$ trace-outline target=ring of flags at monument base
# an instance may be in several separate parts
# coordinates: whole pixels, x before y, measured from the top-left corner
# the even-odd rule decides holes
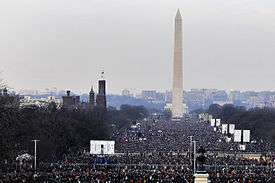
[[[243,150],[242,151],[246,150],[246,143],[250,143],[251,141],[251,134],[250,130],[247,130],[235,129],[235,124],[222,123],[221,120],[222,119],[214,119],[213,116],[207,113],[201,113],[203,114],[199,114],[199,119],[204,122],[208,122],[215,132],[221,133],[225,135],[225,138],[226,142],[231,142],[233,137],[233,142],[238,143],[239,143],[239,150]]]

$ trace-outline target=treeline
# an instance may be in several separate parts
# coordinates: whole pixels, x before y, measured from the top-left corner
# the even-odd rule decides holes
[[[255,108],[247,110],[247,109],[243,107],[239,107],[228,104],[222,106],[215,104],[214,104],[209,107],[208,112],[208,113],[213,115],[215,118],[219,118],[223,121],[236,124],[236,128],[241,129],[250,129],[252,133],[252,136],[256,137],[257,139],[261,139],[270,141],[271,142],[273,147],[275,146],[275,109],[273,108]]]
[[[89,141],[92,139],[104,140],[111,139],[113,129],[116,129],[126,127],[135,121],[146,117],[148,113],[144,107],[122,105],[120,111],[114,108],[110,108],[106,111],[97,108],[92,111],[78,110],[71,111],[71,110],[58,109],[53,103],[46,107],[37,107],[35,106],[23,108],[8,108],[3,105],[0,108],[0,158],[2,162],[4,159],[13,160],[19,155],[25,152],[32,154],[34,145],[32,141],[34,139],[39,139],[38,148],[39,159],[43,161],[52,160],[60,160],[66,155],[78,152],[83,152],[84,149],[89,150]]]

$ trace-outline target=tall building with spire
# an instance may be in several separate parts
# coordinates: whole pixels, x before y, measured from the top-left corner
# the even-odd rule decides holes
[[[172,100],[172,118],[176,120],[182,118],[183,116],[184,111],[183,106],[183,39],[182,22],[182,18],[179,10],[178,9],[175,19],[175,28],[174,47],[174,51],[173,72],[173,79]]]
[[[104,71],[102,71],[101,74],[101,78],[98,82],[98,93],[96,99],[96,103],[97,107],[103,108],[105,109],[107,108],[106,97],[106,80],[104,78]]]
[[[88,103],[89,110],[93,110],[95,105],[95,92],[93,90],[93,86],[92,86],[90,91],[89,94],[89,105]]]
[[[67,95],[66,96],[62,96],[63,102],[62,107],[65,109],[70,109],[68,110],[75,109],[82,109],[92,111],[96,108],[95,107],[102,109],[105,109],[101,111],[106,111],[107,109],[106,89],[106,81],[104,78],[104,71],[102,71],[98,83],[98,92],[95,98],[95,93],[92,86],[90,91],[89,94],[88,102],[85,101],[85,102],[80,103],[80,96],[71,95],[71,94],[70,90],[67,91]],[[0,97],[2,96],[2,92],[0,90]],[[8,92],[3,92],[4,94]]]

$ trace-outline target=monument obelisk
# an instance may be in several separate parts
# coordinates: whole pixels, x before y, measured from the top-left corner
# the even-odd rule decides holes
[[[179,10],[178,9],[175,19],[175,29],[174,48],[174,52],[173,73],[173,79],[172,100],[172,119],[177,120],[181,119],[183,116],[183,45],[182,40],[183,42],[182,27],[182,18]]]

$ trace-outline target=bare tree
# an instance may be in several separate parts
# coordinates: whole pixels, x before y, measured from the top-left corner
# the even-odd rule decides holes
[[[0,77],[0,90],[6,87],[7,87],[7,86],[3,78],[1,78],[1,75]],[[0,70],[0,76],[2,73]]]
[[[5,86],[3,79],[0,78],[0,89],[4,88]]]

